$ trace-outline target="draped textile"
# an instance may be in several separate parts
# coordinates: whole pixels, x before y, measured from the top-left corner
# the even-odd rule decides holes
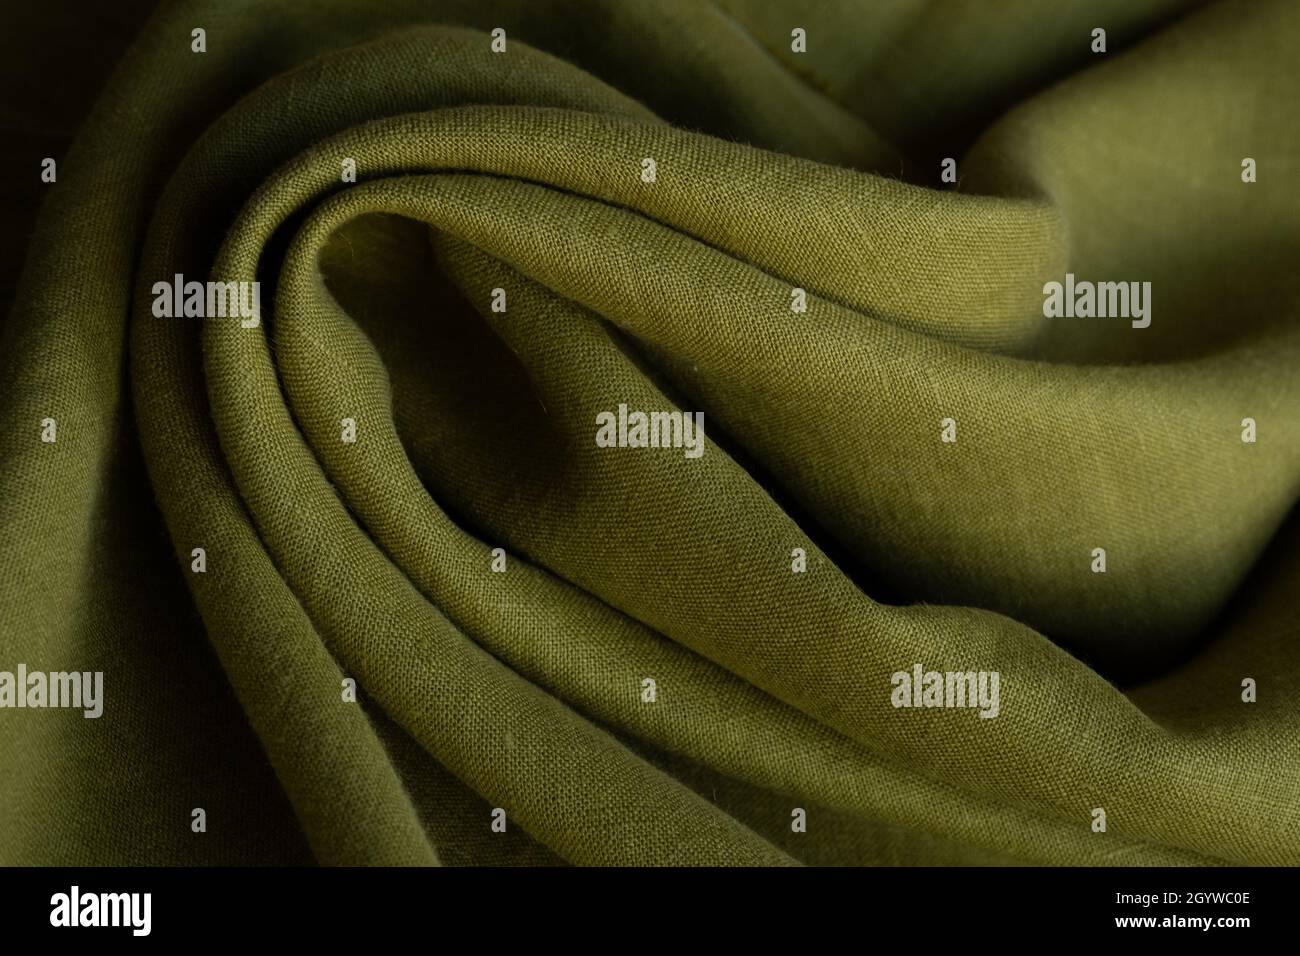
[[[19,134],[12,141],[41,205],[0,347],[0,671],[103,672],[103,715],[37,706],[0,708],[0,864],[1300,864],[1300,523],[1293,512],[1300,486],[1300,6],[1291,0],[1173,2],[633,0],[201,0],[160,6],[122,57],[48,183]],[[1045,315],[1045,284],[1077,281],[1150,283],[1150,320]],[[703,413],[703,451],[602,445],[597,422],[618,410]],[[261,283],[258,317],[158,315],[157,283]],[[898,674],[996,674],[997,713],[899,695]]]

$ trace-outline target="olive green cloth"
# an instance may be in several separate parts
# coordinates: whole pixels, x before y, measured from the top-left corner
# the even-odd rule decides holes
[[[24,194],[44,197],[0,348],[0,670],[104,672],[103,712],[0,708],[0,863],[653,864],[1300,864],[1300,524],[1292,512],[1300,487],[1300,4],[1174,2],[635,0],[203,0],[164,5],[147,22],[46,183],[37,153],[23,154]],[[596,416],[618,409],[703,411],[705,450],[597,447]],[[1044,282],[1150,281],[1151,321],[1043,317]],[[929,670],[998,673],[997,717],[958,707],[894,707],[892,674]],[[263,321],[154,315],[154,283],[261,281]]]

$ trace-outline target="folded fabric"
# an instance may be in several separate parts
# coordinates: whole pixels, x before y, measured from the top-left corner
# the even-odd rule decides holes
[[[0,864],[1300,864],[1300,518],[1300,127],[1300,6],[1291,1],[1066,3],[512,0],[203,0],[162,5],[122,60],[67,155],[29,164],[44,202],[0,350],[0,740]]]

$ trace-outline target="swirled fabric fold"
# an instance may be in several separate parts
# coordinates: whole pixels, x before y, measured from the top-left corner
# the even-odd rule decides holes
[[[0,864],[1300,864],[1300,523],[1293,512],[1300,487],[1300,9],[1294,2],[850,3],[370,0],[204,0],[160,6],[122,60],[45,190],[0,351],[0,671],[103,672],[103,713],[0,708]],[[1150,282],[1151,321],[1045,317],[1044,286],[1067,276]],[[702,413],[704,450],[602,447],[596,422],[618,408]],[[900,706],[892,679],[920,671],[998,676],[997,711]],[[262,291],[257,317],[158,315],[156,286],[181,278]]]

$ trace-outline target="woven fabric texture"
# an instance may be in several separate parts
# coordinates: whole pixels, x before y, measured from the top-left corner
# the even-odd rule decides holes
[[[1073,2],[668,0],[197,0],[153,12],[44,183],[34,154],[25,169],[43,202],[0,344],[0,671],[103,672],[103,713],[0,707],[0,864],[1300,864],[1300,374],[1300,3]],[[1150,283],[1150,319],[1044,317],[1044,286],[1066,278]],[[620,409],[703,412],[704,449],[601,447],[597,416]],[[914,669],[997,674],[1001,697],[993,720],[968,707],[897,707],[892,679]],[[156,284],[174,279],[261,284],[260,318],[157,316]]]

